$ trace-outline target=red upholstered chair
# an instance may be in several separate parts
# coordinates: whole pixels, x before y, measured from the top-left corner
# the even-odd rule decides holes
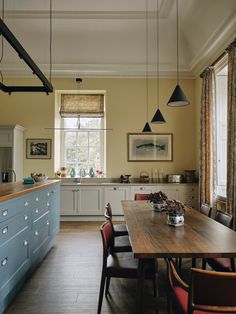
[[[210,267],[217,271],[228,272],[235,272],[235,267],[236,259],[234,258],[210,258],[212,259],[207,259],[203,260],[203,267],[201,268],[205,269],[206,267],[206,263],[208,263]],[[230,228],[232,228],[233,220],[233,216],[224,212],[217,210],[216,213],[215,220]]]
[[[180,278],[176,270],[175,263],[171,260],[167,260],[168,268],[169,293],[168,296],[168,313],[171,313],[172,307],[172,302],[174,302],[176,311],[177,309],[179,313],[189,314],[230,313],[236,313],[236,273],[227,273],[210,271],[193,268],[191,271],[191,281],[189,286]]]
[[[212,207],[211,207],[207,204],[202,204],[200,208],[200,213],[201,213],[209,217],[211,217]]]
[[[108,203],[105,208],[106,208],[104,215],[108,221],[109,220],[111,223],[111,224],[113,231],[113,242],[111,248],[112,246],[112,252],[116,253],[119,252],[132,252],[132,249],[128,235],[128,232],[126,228],[126,225],[122,224],[116,224],[114,225],[112,221],[112,211],[110,203]]]
[[[110,280],[112,277],[121,278],[126,278],[137,279],[138,259],[134,259],[132,253],[111,253],[112,246],[113,240],[113,231],[111,221],[107,220],[101,227],[100,229],[102,237],[103,247],[103,262],[101,280],[99,297],[98,308],[97,313],[100,314],[102,305],[105,284],[106,284],[105,295],[107,296],[109,289]],[[154,296],[158,295],[157,294],[157,268],[156,259],[147,259],[144,266],[145,274],[145,278],[152,280],[153,286]]]
[[[135,195],[134,199],[137,200],[149,200],[149,194],[137,194],[139,193],[135,194]]]
[[[128,235],[128,232],[125,224],[113,224],[114,234],[115,237],[124,236],[124,235]],[[106,219],[108,219],[112,220],[112,209],[110,203],[108,203],[105,207],[105,211],[104,215]]]

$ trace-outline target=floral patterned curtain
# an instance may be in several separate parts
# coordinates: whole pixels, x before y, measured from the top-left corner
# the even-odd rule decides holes
[[[215,118],[215,75],[213,67],[209,67],[201,74],[202,82],[201,110],[201,120],[200,155],[199,183],[200,189],[200,204],[206,203],[214,207],[215,175],[215,167],[216,163],[215,156],[215,134],[214,130]]]
[[[228,56],[228,105],[227,110],[228,108],[227,121],[228,125],[227,136],[227,212],[234,216],[234,230],[236,230],[236,40],[227,48]]]

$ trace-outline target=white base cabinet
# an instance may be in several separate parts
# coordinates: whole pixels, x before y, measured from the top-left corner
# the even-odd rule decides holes
[[[104,187],[104,208],[107,203],[110,203],[112,208],[112,213],[115,215],[123,215],[123,210],[121,202],[123,200],[129,200],[130,198],[130,187],[124,186],[111,186],[107,187]]]
[[[123,215],[123,211],[121,201],[124,200],[134,200],[135,194],[148,194],[160,191],[164,192],[168,198],[178,200],[191,207],[198,208],[198,188],[197,184],[155,184],[137,185],[127,184],[105,185],[100,184],[96,185],[85,185],[81,186],[75,185],[61,185],[61,216],[102,216],[104,213],[106,204],[110,202],[113,212],[113,214],[118,216]]]
[[[61,215],[69,216],[82,215],[99,215],[103,214],[104,210],[103,203],[103,191],[102,187],[98,186],[84,186],[80,187],[76,186],[61,186]]]

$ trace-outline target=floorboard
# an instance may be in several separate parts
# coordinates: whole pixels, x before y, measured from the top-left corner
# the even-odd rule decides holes
[[[61,230],[57,237],[56,244],[43,261],[38,268],[28,280],[20,291],[4,314],[96,314],[98,299],[102,261],[102,243],[99,228],[102,222],[75,222],[71,223],[65,222],[61,224]],[[117,313],[128,314],[135,313],[135,302],[136,280],[120,279],[112,278],[110,286],[110,295],[107,299],[104,297],[102,309],[102,313],[107,314]],[[152,287],[151,282],[145,280],[144,297],[144,314],[156,313],[157,304],[159,309],[159,314],[166,314],[166,273],[164,260],[159,260],[159,291],[160,295],[157,303],[157,299],[152,296]]]

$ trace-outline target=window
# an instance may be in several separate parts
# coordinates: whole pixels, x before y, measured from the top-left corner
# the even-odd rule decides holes
[[[216,156],[217,162],[216,166],[217,170],[216,192],[218,196],[226,197],[227,172],[227,76],[228,70],[226,65],[223,69],[216,73]]]
[[[78,95],[79,102],[74,101],[76,95],[72,95],[72,98],[68,97],[68,100],[65,106],[63,106],[63,97],[62,100],[61,112],[61,125],[63,129],[61,140],[61,148],[62,162],[67,169],[67,173],[70,174],[71,169],[74,168],[76,172],[76,176],[84,176],[84,170],[86,175],[89,175],[91,167],[96,175],[96,170],[100,170],[105,171],[105,151],[104,132],[103,130],[105,125],[104,110],[104,104],[98,111],[94,110],[94,102],[93,105],[93,111],[89,110],[92,102],[89,102],[93,95],[83,95],[90,97],[87,99],[82,95]],[[83,105],[82,107],[80,100],[83,99]],[[86,101],[88,101],[87,107],[86,105]],[[73,106],[73,114],[71,109]],[[86,112],[85,108],[89,108]],[[72,106],[69,106],[71,102]]]

